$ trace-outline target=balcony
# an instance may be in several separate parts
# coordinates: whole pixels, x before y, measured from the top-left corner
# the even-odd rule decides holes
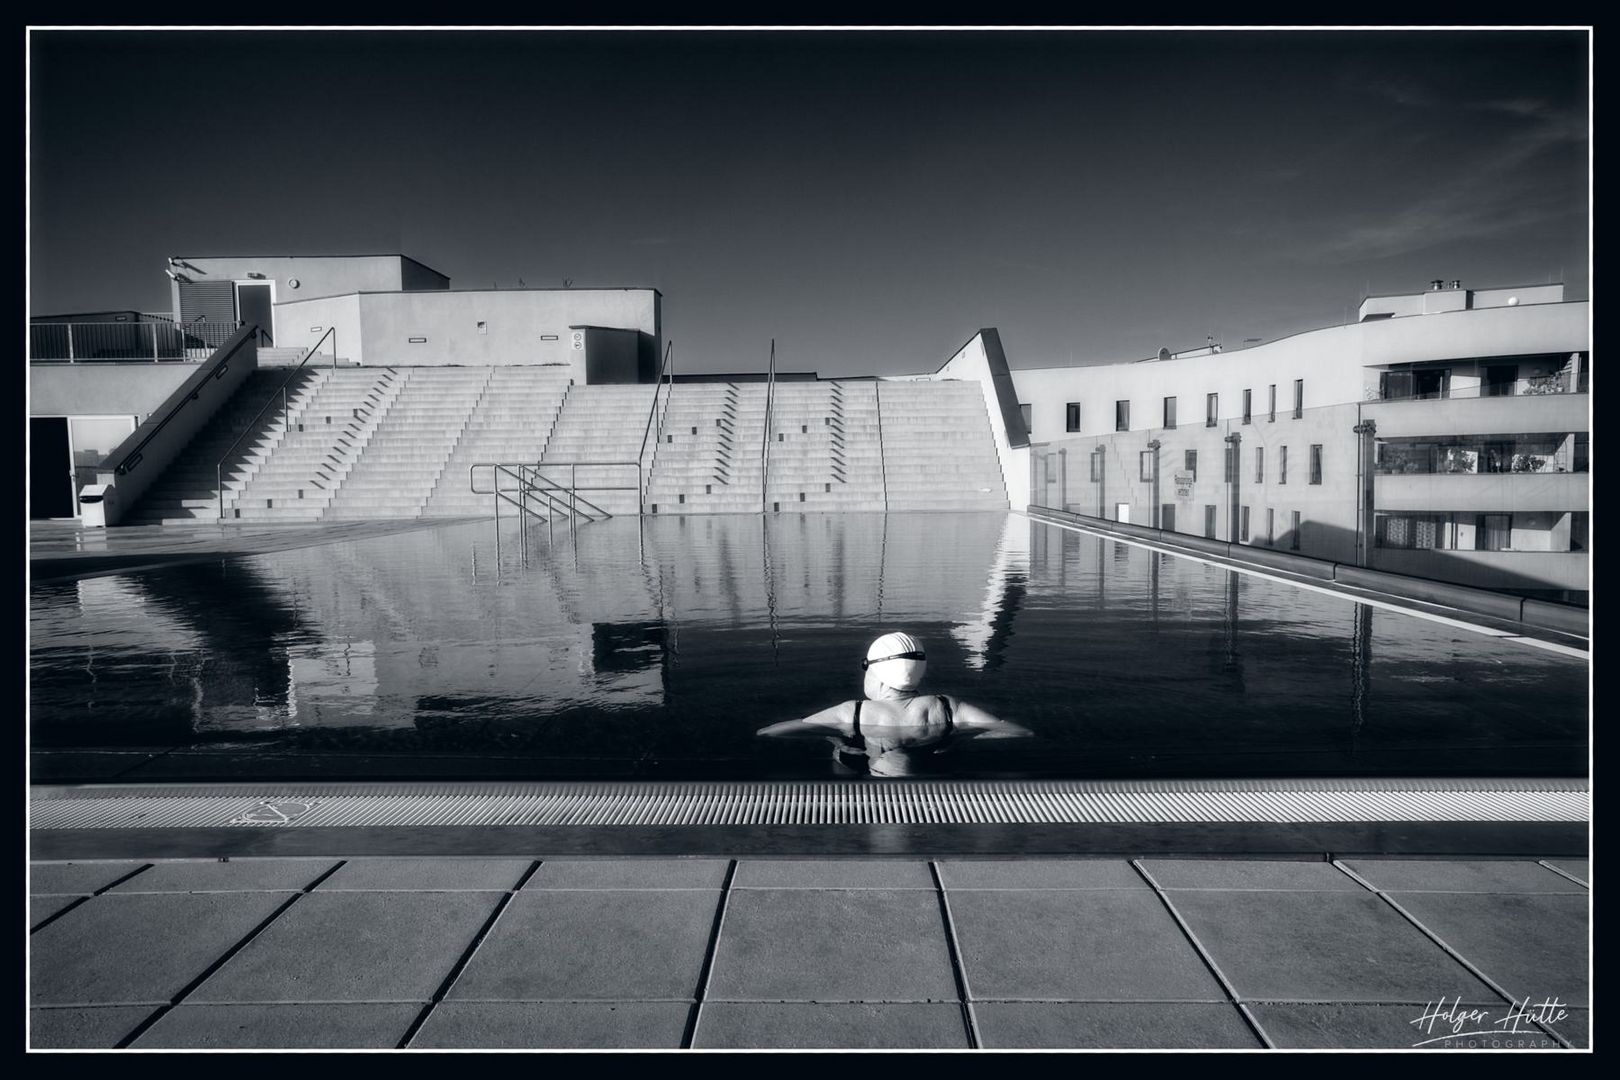
[[[29,361],[35,363],[75,363],[194,362],[204,360],[241,328],[238,323],[196,322],[180,324],[165,320],[138,321],[106,322],[35,322],[30,324]]]
[[[1440,474],[1377,475],[1374,486],[1374,506],[1379,511],[1407,511],[1421,513],[1463,511],[1480,513],[1563,512],[1588,508],[1590,498],[1589,473],[1528,473]]]
[[[1411,399],[1368,403],[1361,407],[1363,419],[1375,421],[1379,438],[1393,438],[1461,434],[1483,434],[1529,432],[1588,432],[1588,393],[1560,393],[1433,399]]]

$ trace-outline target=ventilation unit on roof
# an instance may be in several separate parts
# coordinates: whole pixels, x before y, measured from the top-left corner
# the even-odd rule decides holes
[[[1165,361],[1172,359],[1172,354],[1168,348],[1161,348],[1158,352],[1158,360]]]

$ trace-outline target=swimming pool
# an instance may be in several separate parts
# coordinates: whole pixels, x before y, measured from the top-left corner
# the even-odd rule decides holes
[[[1033,738],[970,743],[924,762],[924,774],[975,777],[1577,776],[1586,774],[1587,661],[1006,513],[625,517],[570,530],[479,521],[204,563],[35,585],[31,594],[31,751],[36,782],[372,778],[829,778],[833,768],[825,742],[755,739],[755,729],[859,696],[865,644],[884,630],[906,630],[927,646],[930,690],[956,695],[1034,730]]]

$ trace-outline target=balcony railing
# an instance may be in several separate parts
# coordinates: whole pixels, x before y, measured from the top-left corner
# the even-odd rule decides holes
[[[55,363],[135,362],[180,362],[204,359],[229,340],[240,328],[240,323],[205,322],[177,323],[160,321],[144,322],[30,323],[30,362]]]

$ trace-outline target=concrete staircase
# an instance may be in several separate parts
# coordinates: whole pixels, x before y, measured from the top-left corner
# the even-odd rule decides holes
[[[226,518],[248,521],[311,521],[321,519],[405,383],[405,375],[394,368],[328,369],[320,386],[291,417],[292,427],[259,465],[235,485],[228,482],[225,498]]]
[[[235,493],[281,443],[289,422],[280,405],[280,388],[288,376],[287,371],[253,371],[232,397],[192,439],[170,467],[123,518],[123,524],[171,524],[218,521],[220,511],[218,478],[223,478],[228,491]],[[327,378],[326,370],[306,370],[295,375],[287,386],[287,414],[298,415]],[[217,467],[234,442],[230,458]]]
[[[767,508],[776,512],[880,511],[886,508],[875,392],[868,382],[844,383],[834,381],[813,383],[777,382],[772,412]]]
[[[762,505],[761,458],[767,391],[763,383],[675,383],[664,419],[662,436],[653,453],[646,500],[650,514],[708,513],[758,513]]]
[[[889,510],[1005,510],[1009,506],[981,389],[977,382],[937,381],[882,381],[875,387],[879,402],[884,476]]]
[[[646,423],[656,389],[655,385],[576,385],[570,389],[542,454],[543,476],[559,485],[577,484],[581,498],[612,515],[637,514],[640,510],[639,480],[635,464],[641,452]],[[581,462],[620,462],[629,463],[611,466],[569,466]]]
[[[417,367],[401,369],[404,384],[321,517],[326,520],[394,519],[420,517],[471,418],[484,402],[497,368]]]
[[[469,420],[425,505],[423,516],[444,518],[493,514],[492,495],[472,493],[471,467],[483,463],[539,462],[571,386],[567,367],[513,366],[494,369],[483,400]],[[483,491],[489,492],[494,478],[494,469],[478,469],[477,484]],[[515,479],[502,477],[503,489],[515,487]]]

